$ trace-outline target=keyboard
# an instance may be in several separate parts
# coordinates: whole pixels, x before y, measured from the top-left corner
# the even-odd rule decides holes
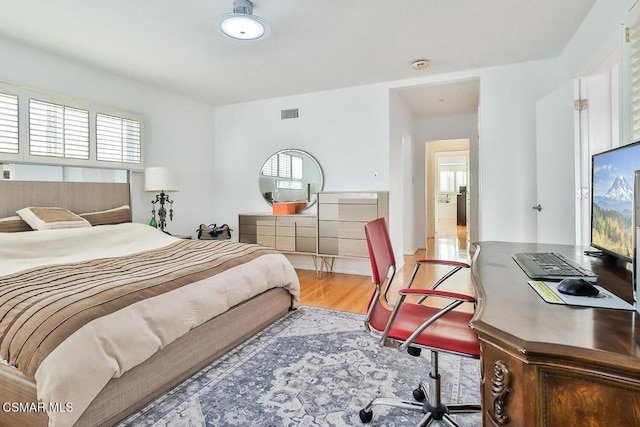
[[[562,254],[548,252],[550,253],[518,253],[511,255],[515,261],[531,279],[544,280],[561,280],[567,278],[580,278],[591,281],[595,281],[597,277],[594,273],[589,270],[582,267],[574,261]]]

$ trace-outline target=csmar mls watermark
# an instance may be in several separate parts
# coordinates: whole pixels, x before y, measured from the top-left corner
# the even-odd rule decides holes
[[[73,410],[73,406],[71,402],[3,402],[1,408],[2,412],[8,413],[41,412],[55,413],[72,412]]]

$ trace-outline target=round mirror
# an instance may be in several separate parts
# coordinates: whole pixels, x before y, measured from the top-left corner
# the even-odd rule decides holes
[[[259,181],[259,189],[266,201],[270,204],[274,202],[297,202],[302,204],[307,203],[305,208],[315,204],[317,193],[323,189],[323,173],[319,164],[313,156],[306,152],[294,149],[286,149],[275,153],[267,159],[260,170]]]

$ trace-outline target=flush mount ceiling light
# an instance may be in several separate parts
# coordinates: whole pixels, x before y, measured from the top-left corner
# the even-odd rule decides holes
[[[271,30],[269,24],[263,19],[252,14],[253,4],[250,0],[235,0],[233,3],[233,12],[219,16],[216,20],[216,24],[221,32],[228,37],[238,40],[257,40],[265,38],[269,35]]]
[[[429,60],[424,59],[420,59],[415,61],[411,64],[411,65],[414,70],[420,71],[426,69],[430,64]]]

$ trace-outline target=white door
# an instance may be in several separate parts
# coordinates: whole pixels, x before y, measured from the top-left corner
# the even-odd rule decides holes
[[[574,126],[574,88],[571,81],[538,101],[536,107],[536,124],[537,200],[532,202],[532,209],[537,218],[537,243],[575,244],[576,240],[576,159],[576,144]]]

